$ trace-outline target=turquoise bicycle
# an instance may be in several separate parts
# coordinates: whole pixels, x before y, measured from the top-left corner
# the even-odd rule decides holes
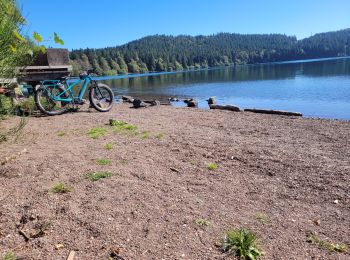
[[[79,78],[64,77],[59,80],[47,80],[41,81],[41,85],[35,89],[35,102],[38,109],[45,114],[50,115],[59,115],[64,113],[78,105],[82,105],[86,102],[83,98],[86,90],[89,89],[89,94],[88,94],[90,103],[97,111],[106,112],[112,108],[114,101],[114,95],[111,89],[106,84],[98,83],[91,76],[92,71],[80,73]],[[83,84],[77,96],[74,93],[73,88],[83,81]]]

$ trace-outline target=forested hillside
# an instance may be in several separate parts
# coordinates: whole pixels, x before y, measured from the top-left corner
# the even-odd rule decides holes
[[[193,69],[240,64],[250,64],[268,62],[292,60],[310,58],[319,58],[350,55],[350,28],[340,31],[317,34],[313,36],[299,41],[294,37],[278,34],[248,35],[224,33],[208,36],[172,36],[158,35],[146,37],[121,46],[98,49],[85,49],[73,50],[70,55],[74,69],[73,74],[92,68],[100,75],[108,75],[132,73],[145,73],[151,71],[168,71]]]

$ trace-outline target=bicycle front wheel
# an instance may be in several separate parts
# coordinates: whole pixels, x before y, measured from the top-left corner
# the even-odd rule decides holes
[[[101,112],[105,112],[109,111],[112,107],[114,102],[114,95],[112,91],[107,85],[100,83],[90,89],[89,96],[89,100],[91,104],[97,111]]]
[[[67,98],[67,93],[65,93],[65,91],[63,87],[51,86],[41,86],[35,90],[35,102],[38,109],[43,113],[49,115],[59,115],[65,113],[68,109],[68,103],[70,102],[55,100],[55,97],[66,98]]]

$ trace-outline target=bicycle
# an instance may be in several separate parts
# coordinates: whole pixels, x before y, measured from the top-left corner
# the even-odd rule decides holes
[[[35,90],[34,96],[36,105],[39,110],[45,114],[50,115],[59,115],[68,111],[71,106],[82,105],[86,102],[83,97],[87,88],[89,88],[89,94],[88,94],[90,103],[98,112],[107,112],[112,108],[114,101],[114,95],[111,89],[106,84],[98,83],[92,78],[91,73],[94,72],[90,70],[79,74],[79,78],[63,77],[59,80],[47,80],[41,81],[41,83]],[[83,84],[77,96],[73,93],[73,88],[83,81]],[[72,80],[77,79],[76,82]]]

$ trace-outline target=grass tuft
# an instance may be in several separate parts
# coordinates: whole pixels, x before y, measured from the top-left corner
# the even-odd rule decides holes
[[[160,132],[156,134],[156,138],[160,140],[164,138],[165,136],[165,134]]]
[[[211,222],[205,219],[199,218],[195,220],[195,224],[196,224],[200,226],[210,226],[211,224]]]
[[[65,132],[61,131],[60,130],[57,134],[57,136],[61,137],[65,135]]]
[[[267,213],[260,212],[256,214],[256,219],[260,222],[264,224],[267,224],[271,222],[271,220],[269,216],[270,215],[265,214]]]
[[[221,247],[224,252],[230,254],[234,254],[242,259],[255,260],[259,258],[262,254],[257,244],[256,238],[255,234],[251,231],[244,228],[233,230],[226,232],[225,238],[221,242]]]
[[[208,169],[212,171],[216,170],[218,167],[218,165],[214,163],[208,163],[207,166]]]
[[[142,134],[142,138],[145,139],[149,139],[150,137],[150,132],[148,131],[144,131],[140,134]]]
[[[109,150],[113,149],[113,144],[112,143],[108,143],[104,145],[104,149]]]
[[[86,176],[92,181],[98,181],[98,180],[111,177],[113,174],[109,172],[93,172],[91,173],[90,173]]]
[[[331,241],[325,241],[320,238],[320,237],[313,233],[311,233],[308,237],[307,241],[313,244],[315,244],[322,248],[328,249],[330,251],[342,253],[346,253],[348,249],[346,245],[345,244],[341,244],[335,243]]]
[[[5,260],[16,260],[17,258],[17,257],[13,251],[12,250],[8,250],[3,256],[2,259]]]
[[[87,134],[92,138],[95,139],[97,139],[103,136],[107,133],[107,129],[103,128],[91,128],[88,132]]]
[[[58,183],[54,185],[52,189],[52,192],[55,193],[67,193],[71,191],[71,188],[67,187],[64,183]]]
[[[96,160],[96,163],[99,165],[107,165],[111,163],[111,161],[107,159],[100,159]]]

